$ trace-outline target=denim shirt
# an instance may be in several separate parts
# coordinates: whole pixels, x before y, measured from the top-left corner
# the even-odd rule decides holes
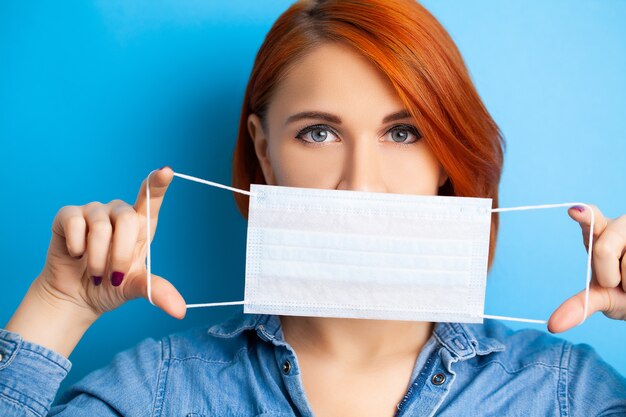
[[[0,416],[241,416],[314,416],[305,393],[295,352],[284,339],[279,316],[237,313],[221,324],[194,328],[167,336],[158,341],[148,338],[132,348],[116,354],[109,365],[91,373],[65,391],[54,406],[50,408],[61,382],[71,368],[71,362],[56,352],[24,340],[19,334],[0,329]],[[437,323],[430,338],[418,356],[407,391],[394,410],[396,416],[626,416],[626,379],[604,361],[587,344],[573,344],[543,332],[532,330],[513,331],[499,322],[487,321],[483,324]]]

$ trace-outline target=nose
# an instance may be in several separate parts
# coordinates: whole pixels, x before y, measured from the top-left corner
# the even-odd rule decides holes
[[[377,142],[368,137],[363,140],[357,140],[346,146],[346,153],[344,159],[344,164],[340,181],[336,189],[347,190],[377,192],[387,192],[382,176],[381,156],[380,152],[377,148]]]

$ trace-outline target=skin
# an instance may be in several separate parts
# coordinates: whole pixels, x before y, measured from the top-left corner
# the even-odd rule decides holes
[[[414,139],[407,131],[389,130],[398,123],[411,124],[411,119],[382,123],[383,118],[402,109],[402,105],[383,75],[370,64],[348,48],[334,44],[324,44],[301,59],[277,89],[268,109],[267,131],[263,130],[258,116],[250,115],[248,126],[268,184],[320,188],[422,194],[434,194],[447,177],[424,142]],[[145,278],[147,204],[145,194],[147,184],[144,179],[133,206],[119,199],[106,203],[94,202],[81,206],[63,206],[55,216],[46,262],[5,329],[68,357],[87,329],[103,314],[132,299],[147,296]],[[316,415],[392,415],[407,387],[415,359],[432,331],[432,323],[281,316],[286,339],[296,351],[306,393]],[[596,220],[593,254],[593,275],[589,300],[589,314],[599,311],[614,319],[626,320],[626,215],[609,220],[593,205]],[[152,274],[152,298],[155,304],[173,317],[184,318],[186,308],[184,298],[166,279]],[[583,309],[583,292],[566,300],[553,314],[548,325],[551,332],[563,332],[580,323]],[[168,166],[150,174],[152,239],[156,230],[160,207],[174,173]],[[341,119],[341,124],[309,118],[286,126],[284,121],[295,113],[314,110],[332,113]],[[306,145],[295,138],[297,131],[308,124],[326,123],[330,130],[325,138],[321,129],[303,136],[305,140],[322,139],[328,142]],[[585,246],[591,217],[590,211],[570,208],[568,214],[581,225]],[[115,271],[124,273],[121,285],[113,285],[112,275]],[[93,275],[105,277],[98,286],[90,279]],[[393,139],[404,138],[408,144],[396,144]]]

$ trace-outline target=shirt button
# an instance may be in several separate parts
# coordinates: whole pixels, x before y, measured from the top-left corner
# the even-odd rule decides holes
[[[286,360],[283,364],[282,369],[283,373],[287,375],[288,374],[290,373],[291,369],[291,364],[289,360]]]
[[[432,383],[435,385],[441,385],[445,382],[446,378],[445,374],[441,373],[436,373],[431,379]]]

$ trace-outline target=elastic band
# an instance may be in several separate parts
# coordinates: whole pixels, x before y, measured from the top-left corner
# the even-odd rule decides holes
[[[514,321],[521,322],[533,323],[544,324],[548,322],[544,320],[535,319],[531,319],[517,318],[504,316],[490,315],[482,314],[484,315],[481,315],[482,318],[500,320]]]
[[[209,303],[193,304],[186,304],[187,308],[209,307],[221,306],[234,305],[242,305],[247,304],[244,299],[240,301],[222,302]]]
[[[595,224],[595,214],[593,208],[588,204],[580,202],[573,202],[571,203],[566,203],[539,205],[513,207],[507,208],[497,208],[491,209],[491,212],[499,212],[516,211],[548,208],[569,207],[576,205],[588,208],[591,213],[591,218],[589,236],[587,268],[585,291],[585,299],[582,320],[577,324],[580,325],[586,320],[588,313],[588,305],[591,276],[591,263],[593,244],[593,232]],[[483,314],[482,318],[515,321],[522,322],[546,324],[547,320],[528,319],[512,317],[488,315]]]
[[[176,176],[193,181],[220,188],[226,189],[243,194],[250,196],[255,195],[249,191],[244,190],[228,186],[210,181],[191,176],[174,172],[174,176]]]
[[[147,220],[146,231],[147,253],[146,261],[147,273],[146,277],[147,285],[148,300],[152,305],[156,306],[152,300],[151,291],[151,241],[150,237],[151,225],[150,196],[150,177],[156,170],[150,172],[147,178],[146,187],[146,200],[147,204],[146,208],[147,212],[146,218]],[[249,191],[244,190],[220,184],[184,174],[174,172],[174,176],[176,176],[193,181],[217,187],[252,196],[254,194]],[[245,304],[244,300],[239,301],[198,304],[186,304],[186,308],[206,307]]]

